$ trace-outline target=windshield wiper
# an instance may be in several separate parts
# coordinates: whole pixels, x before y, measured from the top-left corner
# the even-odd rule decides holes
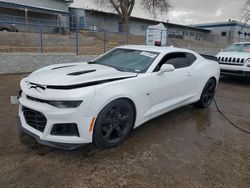
[[[124,72],[130,72],[132,70],[125,68],[119,68],[121,67],[118,68],[112,67],[119,71]]]
[[[98,63],[94,61],[90,61],[86,63],[91,64],[97,64],[109,67],[113,68],[121,72],[137,72],[135,70],[127,68],[117,67],[113,66],[100,63]]]
[[[137,74],[137,71],[133,69],[126,68],[118,67],[112,67],[115,69],[122,72],[136,72]]]
[[[96,62],[94,61],[90,61],[86,63],[90,64],[96,64]]]

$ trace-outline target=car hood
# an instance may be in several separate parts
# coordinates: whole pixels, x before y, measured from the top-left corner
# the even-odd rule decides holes
[[[137,76],[137,73],[126,72],[122,72],[115,69],[111,67],[106,66],[97,64],[79,63],[69,63],[65,64],[59,64],[45,67],[34,72],[27,77],[26,81],[30,82],[30,83],[39,85],[48,86],[66,86],[89,83],[106,81],[110,80],[128,78]]]
[[[218,53],[216,57],[218,58],[221,57],[237,58],[243,58],[244,60],[248,60],[246,59],[250,58],[250,53],[246,52],[221,52],[219,53]]]

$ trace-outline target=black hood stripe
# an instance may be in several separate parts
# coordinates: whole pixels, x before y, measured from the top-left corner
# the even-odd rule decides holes
[[[67,74],[67,75],[72,76],[78,76],[84,74],[90,73],[93,72],[97,71],[95,70],[86,70],[84,71],[80,71]]]
[[[49,85],[45,88],[51,89],[66,90],[76,89],[86,87],[97,85],[103,84],[105,83],[117,81],[131,78],[137,77],[137,74],[136,76],[124,77],[118,78],[114,78],[103,80],[96,81],[84,83],[72,85]]]
[[[64,68],[76,66],[78,65],[66,65],[64,66],[57,67],[50,69],[53,70]]]

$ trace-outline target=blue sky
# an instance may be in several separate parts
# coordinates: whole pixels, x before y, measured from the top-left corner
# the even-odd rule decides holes
[[[236,20],[241,20],[241,9],[244,4],[246,0],[170,0],[170,2],[174,8],[170,10],[169,14],[163,15],[158,15],[156,19],[161,21],[165,21],[169,20],[170,22],[182,24],[188,24],[208,23],[213,22],[228,21],[229,19]],[[74,0],[74,3],[70,6],[75,7],[81,8],[102,9],[96,5],[93,0]],[[140,4],[140,0],[136,0],[136,5],[132,15],[134,16],[154,19],[154,17],[144,10],[144,9]],[[110,11],[106,7],[104,11]]]

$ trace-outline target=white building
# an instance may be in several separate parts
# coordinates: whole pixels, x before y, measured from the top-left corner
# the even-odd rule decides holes
[[[213,23],[203,24],[193,25],[196,27],[207,29],[211,30],[211,35],[213,35],[214,41],[217,41],[221,43],[231,43],[241,41],[248,41],[250,38],[250,25],[242,23],[237,21],[233,21],[229,20],[228,22],[223,22]]]
[[[0,0],[0,22],[7,22],[16,24],[17,29],[21,30],[24,28],[22,24],[30,24],[28,25],[36,24],[49,26],[54,27],[69,27],[70,17],[69,4],[73,2],[72,0]]]
[[[78,8],[74,7],[70,7],[70,11],[72,14],[74,26],[76,26],[81,29],[108,30],[112,32],[123,32],[124,28],[123,23],[119,16],[115,13],[110,12],[106,12],[92,9]],[[185,39],[186,38],[190,38],[196,40],[201,40],[205,39],[210,31],[209,30],[191,26],[187,26],[173,23],[165,22],[143,18],[136,17],[132,16],[130,20],[129,26],[129,30],[131,34],[138,35],[145,35],[146,29],[151,25],[156,25],[162,22],[167,29],[169,37],[173,37]]]

